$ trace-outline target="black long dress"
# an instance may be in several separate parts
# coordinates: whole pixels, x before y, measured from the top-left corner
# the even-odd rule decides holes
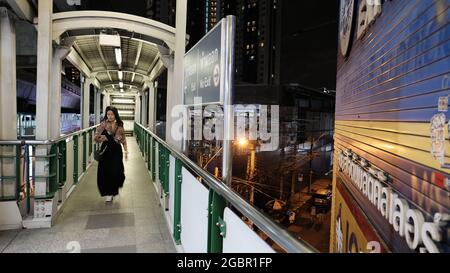
[[[114,196],[119,194],[119,188],[123,187],[124,182],[125,178],[123,160],[123,154],[121,144],[116,142],[113,137],[113,135],[109,135],[108,131],[105,128],[101,134],[106,136],[108,140],[102,143],[101,148],[102,152],[106,145],[107,145],[106,149],[102,156],[98,164],[97,180],[98,188],[100,192],[101,196]]]

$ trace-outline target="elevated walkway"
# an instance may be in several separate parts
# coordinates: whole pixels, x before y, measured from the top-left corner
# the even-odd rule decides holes
[[[99,194],[96,181],[97,171],[97,162],[93,163],[68,199],[54,225],[48,229],[29,229],[0,231],[0,253],[22,252],[20,253],[52,252],[125,252],[131,253],[140,252],[156,252],[163,253],[176,251],[159,202],[158,197],[136,142],[135,138],[128,138],[129,158],[124,161],[126,181],[118,197],[110,204],[105,203]]]

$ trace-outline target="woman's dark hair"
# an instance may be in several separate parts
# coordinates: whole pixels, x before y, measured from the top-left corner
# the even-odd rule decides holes
[[[112,111],[114,115],[118,126],[124,127],[123,126],[123,122],[120,117],[118,112],[117,108],[116,108],[112,106],[107,106],[105,110],[104,121],[108,120],[107,119],[107,113],[108,111]]]

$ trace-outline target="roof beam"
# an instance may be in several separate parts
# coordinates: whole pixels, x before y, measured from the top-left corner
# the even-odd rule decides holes
[[[164,71],[165,67],[162,61],[161,62],[160,58],[152,70],[149,76],[151,82],[152,81],[153,81]]]
[[[111,82],[113,81],[111,75],[110,76],[110,71],[107,71],[107,74]]]
[[[66,58],[71,63],[79,70],[83,73],[88,77],[91,77],[92,72],[91,71],[77,51],[72,48],[72,49]]]
[[[101,47],[99,43],[99,39],[97,36],[95,39],[97,48],[100,56],[104,65],[105,69],[109,68],[108,67],[103,54],[102,51]]]
[[[109,29],[113,28],[118,29],[128,30],[132,29],[134,32],[164,41],[171,49],[175,49],[175,28],[172,27],[157,21],[138,16],[131,15],[117,12],[97,11],[71,11],[69,12],[61,12],[53,14],[53,32],[52,36],[53,40],[57,39],[66,31],[77,29],[98,29],[105,28]]]
[[[133,68],[133,70],[135,70],[137,65],[139,62],[139,60],[141,53],[143,45],[143,42],[141,41],[139,41],[139,43],[136,56]],[[134,72],[132,76],[131,82],[134,82],[135,74]]]
[[[137,52],[136,57],[134,64],[134,68],[136,67],[139,61],[139,60],[141,53],[143,45],[143,42],[141,41],[139,41],[139,44]]]
[[[29,22],[33,22],[35,16],[36,17],[37,16],[33,8],[29,3],[27,0],[6,0],[6,1],[16,15],[22,19],[24,19],[28,21]]]
[[[89,71],[92,71],[92,65],[88,62],[88,58],[85,56],[83,52],[79,47],[77,43],[77,41],[75,41],[72,46],[77,52],[81,57],[86,65],[89,67]]]
[[[128,82],[123,82],[123,85],[126,86],[130,87],[130,86],[135,88],[139,90],[143,87],[142,86],[138,85]],[[118,82],[104,82],[103,84],[102,82],[102,87],[118,85]]]
[[[146,73],[148,76],[152,70],[155,66],[156,65],[160,58],[160,53],[158,53],[155,57],[153,61],[150,65]]]
[[[124,68],[120,70],[125,73],[132,73],[136,75],[138,75],[144,78],[144,81],[149,79],[149,76],[141,73],[138,71],[134,71],[130,69],[132,68]],[[92,73],[108,73],[112,72],[117,73],[119,70],[117,69],[100,70],[96,69],[97,70],[92,71]]]

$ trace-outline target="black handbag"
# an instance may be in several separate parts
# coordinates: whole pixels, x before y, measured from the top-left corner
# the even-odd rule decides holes
[[[102,149],[104,150],[99,149],[94,151],[94,158],[96,161],[100,161],[102,157],[102,156],[106,150],[108,145],[104,145],[106,146]]]

